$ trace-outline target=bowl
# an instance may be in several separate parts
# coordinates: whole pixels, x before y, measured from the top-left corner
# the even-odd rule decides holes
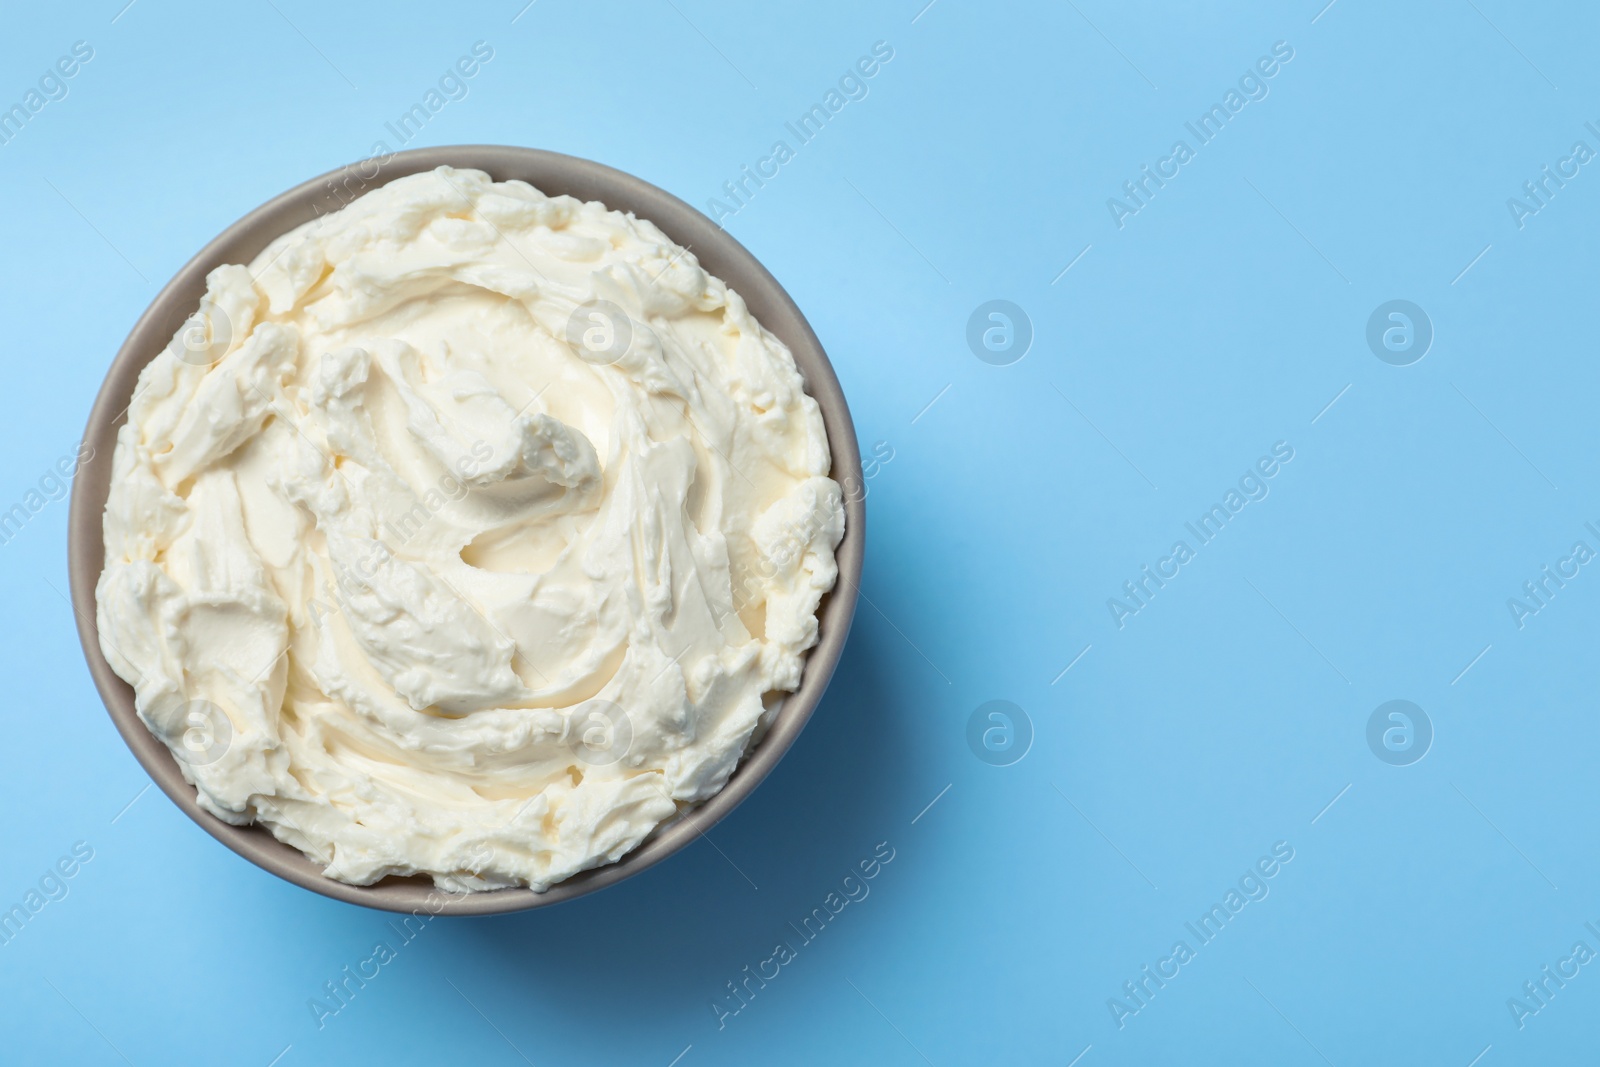
[[[69,521],[69,564],[72,601],[89,669],[115,725],[133,753],[163,792],[208,833],[241,856],[285,880],[331,898],[387,911],[469,915],[504,913],[557,904],[615,884],[667,858],[701,836],[749,796],[789,749],[817,706],[841,656],[855,609],[864,555],[864,493],[858,444],[843,392],[819,340],[792,299],[756,258],[714,222],[680,199],[638,178],[592,161],[541,150],[504,146],[471,145],[416,149],[352,164],[301,184],[247,214],[204,248],[167,284],[139,319],[113,361],[90,416],[84,439],[99,461],[86,464],[75,479]],[[96,620],[95,586],[104,565],[103,514],[110,487],[111,459],[140,371],[161,351],[200,302],[208,272],[224,264],[249,264],[273,239],[396,178],[441,166],[480,169],[497,181],[523,180],[551,196],[564,194],[646,218],[697,257],[702,267],[741,294],[758,320],[789,347],[810,394],[820,406],[832,455],[832,476],[845,487],[846,531],[837,551],[839,582],[819,606],[819,641],[807,656],[801,687],[786,697],[767,732],[719,793],[654,834],[621,860],[577,874],[539,894],[522,887],[456,895],[436,889],[427,877],[388,878],[368,887],[328,879],[315,862],[258,826],[232,826],[203,811],[171,752],[136,716],[133,689],[114,673],[101,651]]]

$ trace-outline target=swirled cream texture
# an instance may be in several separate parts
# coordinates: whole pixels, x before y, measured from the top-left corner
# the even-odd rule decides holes
[[[115,453],[97,608],[103,653],[135,690],[140,718],[177,756],[206,810],[233,824],[259,822],[349,884],[422,873],[451,891],[548,885],[626,854],[662,824],[719,791],[801,677],[805,653],[817,641],[819,600],[833,585],[845,516],[820,413],[785,346],[752,318],[741,298],[646,220],[469,170],[442,169],[397,180],[277,240],[251,265],[215,269],[198,312],[143,372]]]

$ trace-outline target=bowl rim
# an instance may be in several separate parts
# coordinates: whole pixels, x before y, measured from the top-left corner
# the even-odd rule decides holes
[[[751,794],[789,749],[818,705],[842,654],[854,614],[864,558],[865,496],[858,442],[842,388],[819,340],[792,298],[766,268],[727,231],[681,199],[638,177],[593,161],[540,149],[480,144],[430,147],[397,152],[346,165],[303,182],[247,213],[206,245],[164,286],[137,321],[113,360],[92,408],[82,442],[94,450],[74,480],[68,526],[68,555],[72,605],[89,670],[116,728],[155,784],[200,827],[234,852],[280,878],[327,897],[384,911],[464,915],[501,914],[548,906],[583,896],[622,881],[668,858],[715,825]],[[831,475],[845,487],[846,529],[836,554],[840,578],[818,608],[819,640],[807,655],[800,689],[787,696],[765,735],[717,794],[654,834],[618,861],[574,875],[539,894],[521,887],[461,894],[438,889],[426,878],[385,879],[371,886],[354,886],[325,876],[319,864],[257,825],[233,826],[204,811],[171,752],[136,716],[132,689],[112,670],[98,643],[96,588],[104,563],[103,519],[117,434],[126,417],[139,373],[163,348],[201,300],[207,274],[220,265],[249,262],[274,239],[384,183],[443,165],[486,171],[495,181],[523,180],[550,196],[569,195],[649,220],[743,297],[753,316],[790,348],[809,393],[820,406],[832,456]]]

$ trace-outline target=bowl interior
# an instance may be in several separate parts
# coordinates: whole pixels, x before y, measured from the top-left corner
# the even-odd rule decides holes
[[[69,564],[72,599],[87,663],[114,722],[137,759],[165,793],[206,831],[243,857],[299,886],[348,902],[398,912],[425,910],[434,914],[495,914],[559,903],[613,884],[671,855],[715,824],[747,796],[785,753],[815,709],[842,652],[856,604],[864,552],[864,507],[858,444],[843,393],[821,345],[796,305],[769,272],[722,228],[679,199],[640,179],[594,162],[540,150],[499,146],[455,146],[406,151],[353,164],[302,184],[246,215],[207,246],[169,282],[136,324],[113,362],[91,414],[83,440],[94,452],[74,481],[69,528]],[[743,297],[756,318],[790,348],[809,391],[821,408],[832,454],[832,475],[846,487],[846,531],[837,553],[840,581],[819,607],[820,643],[809,653],[801,688],[787,697],[769,729],[720,793],[651,837],[616,863],[583,872],[540,893],[516,888],[461,895],[442,893],[425,878],[388,879],[364,888],[325,878],[319,865],[261,828],[231,826],[202,810],[170,751],[136,717],[132,689],[115,674],[101,652],[96,622],[95,587],[104,563],[102,518],[110,487],[111,459],[140,371],[162,349],[199,303],[209,271],[227,263],[248,263],[275,238],[387,182],[442,165],[483,170],[497,181],[523,180],[549,195],[569,195],[647,218]]]

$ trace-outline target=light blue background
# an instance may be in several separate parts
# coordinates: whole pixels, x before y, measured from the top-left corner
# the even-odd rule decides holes
[[[701,207],[881,39],[895,59],[727,225],[790,288],[835,360],[864,444],[894,451],[870,483],[866,598],[829,695],[786,761],[712,837],[624,885],[555,909],[497,920],[436,921],[320,1032],[306,1001],[389,932],[387,918],[282,884],[215,843],[153,789],[112,728],[84,669],[65,592],[65,503],[52,503],[0,552],[9,706],[0,757],[0,900],[9,907],[77,840],[96,856],[0,955],[8,1062],[243,1064],[405,1063],[880,1064],[1421,1063],[1550,1064],[1593,1054],[1600,966],[1586,967],[1520,1030],[1505,1003],[1600,923],[1596,693],[1600,579],[1589,566],[1519,631],[1505,603],[1600,521],[1594,426],[1600,167],[1589,165],[1519,231],[1505,203],[1600,120],[1592,7],[1488,0],[1185,5],[885,0],[751,6],[702,0],[396,5],[251,0],[235,5],[110,0],[82,5],[9,4],[0,41],[0,101],[10,104],[79,39],[96,57],[0,154],[0,308],[8,379],[0,397],[0,511],[75,445],[106,365],[160,284],[228,222],[307,177],[360,157],[478,39],[496,56],[410,145],[494,142],[552,148],[628,169]],[[1105,605],[1279,440],[1295,459],[1121,631]],[[1120,1030],[1105,1003],[1173,944],[1276,841],[1296,850],[1270,887]],[[1105,205],[1280,39],[1295,58],[1120,231]],[[896,858],[799,958],[720,1030],[710,1004],[884,840]],[[1430,353],[1407,368],[1380,362],[1363,339],[1369,313],[1393,297],[1421,304],[1437,331]],[[1380,763],[1364,739],[1372,709],[1399,697],[1423,706],[1437,731],[1430,753],[1410,767]],[[996,297],[1025,307],[1036,337],[1020,363],[992,367],[967,349],[967,316]],[[967,748],[968,715],[996,697],[1025,708],[1036,738],[1020,763],[994,768]]]

